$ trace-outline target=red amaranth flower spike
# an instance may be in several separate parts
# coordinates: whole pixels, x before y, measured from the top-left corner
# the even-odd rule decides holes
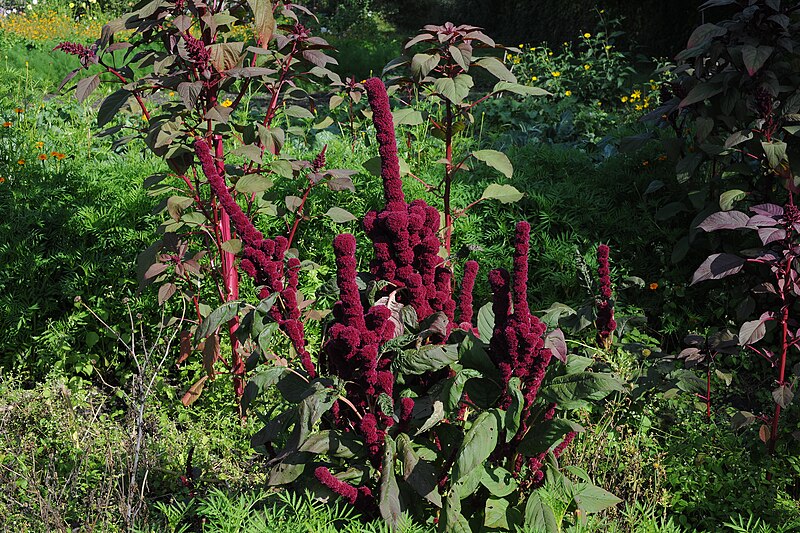
[[[610,266],[609,261],[610,249],[606,244],[600,244],[597,249],[599,297],[597,301],[597,314],[596,318],[597,336],[597,341],[599,345],[607,349],[611,346],[614,331],[617,325],[614,319],[614,311],[612,285],[610,274]]]
[[[406,210],[406,205],[402,185],[394,126],[387,92],[383,83],[379,78],[372,77],[364,82],[368,97],[368,101],[373,113],[372,119],[376,129],[376,137],[378,142],[381,161],[381,175],[384,181],[384,186],[386,209],[391,211],[396,210]]]

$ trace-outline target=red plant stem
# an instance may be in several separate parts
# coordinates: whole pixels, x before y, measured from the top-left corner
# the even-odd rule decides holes
[[[711,373],[711,366],[709,365],[707,369],[707,381],[706,398],[705,396],[706,404],[706,410],[707,418],[710,422],[711,418],[711,381],[710,377]]]
[[[295,234],[303,215],[304,206],[308,198],[310,192],[313,187],[313,185],[310,181],[309,184],[306,188],[302,197],[300,205],[295,213],[295,218],[290,232],[288,238],[288,248],[291,248]]]
[[[150,115],[138,91],[132,91],[135,98],[140,106],[145,117],[148,122],[150,119]],[[128,82],[119,72],[114,69],[110,67],[106,67],[107,72],[117,77],[122,82],[127,84]]]
[[[445,232],[444,245],[448,256],[450,255],[452,230],[452,215],[450,206],[452,179],[453,133],[453,121],[452,104],[448,99],[446,102],[446,154],[445,177],[444,205],[445,225]]]
[[[784,268],[784,288],[781,292],[782,307],[781,322],[782,335],[781,346],[781,358],[778,383],[779,388],[785,385],[785,372],[787,356],[789,346],[788,337],[788,330],[789,308],[786,296],[787,288],[792,286],[790,276],[792,259],[790,256]],[[772,423],[768,448],[770,456],[774,454],[776,445],[779,420],[781,409],[780,404],[776,402]]]

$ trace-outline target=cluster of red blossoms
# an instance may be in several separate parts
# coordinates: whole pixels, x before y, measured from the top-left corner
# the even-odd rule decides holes
[[[271,239],[264,239],[263,234],[257,230],[233,198],[215,162],[208,144],[204,139],[197,139],[194,144],[194,148],[213,192],[232,221],[244,246],[240,268],[255,280],[256,285],[261,286],[259,298],[263,299],[275,293],[280,295],[282,305],[275,304],[270,311],[273,317],[290,340],[300,357],[303,367],[312,379],[316,375],[316,370],[306,347],[305,333],[297,301],[298,272],[300,267],[300,261],[296,258],[285,259],[288,243],[287,239],[281,236]],[[236,371],[241,369],[233,369],[235,375],[239,375]]]
[[[377,78],[371,78],[364,83],[372,111],[381,160],[381,172],[384,187],[385,205],[383,210],[370,212],[365,215],[364,224],[367,234],[374,244],[375,257],[370,270],[380,279],[390,282],[390,288],[405,288],[407,301],[401,302],[414,307],[420,321],[437,312],[444,312],[450,324],[454,321],[455,303],[452,297],[452,271],[444,265],[439,253],[440,242],[436,234],[439,229],[440,217],[437,210],[422,200],[414,200],[410,204],[406,203],[403,191],[394,129],[388,97],[382,81]]]
[[[98,62],[95,50],[79,43],[67,42],[62,42],[55,47],[54,50],[60,50],[67,54],[78,56],[81,64],[84,68],[88,68],[89,64],[94,64]]]
[[[598,345],[608,348],[612,341],[612,335],[617,325],[614,319],[614,310],[612,298],[612,288],[610,276],[609,255],[610,250],[607,245],[601,244],[598,248],[597,253],[599,284],[599,298],[597,304],[596,326],[598,331],[597,336]]]

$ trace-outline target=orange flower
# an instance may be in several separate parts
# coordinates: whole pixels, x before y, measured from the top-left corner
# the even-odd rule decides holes
[[[642,166],[647,166],[649,165],[649,161],[647,160],[646,160],[642,162]]]
[[[43,148],[44,144],[43,140],[35,143],[36,148],[40,148],[39,149]]]
[[[37,156],[40,161],[43,161],[47,159],[48,157],[48,155],[43,153]]]
[[[51,154],[54,157],[58,160],[62,160],[67,156],[64,154],[59,152],[55,152]]]
[[[658,289],[659,285],[657,284],[659,283],[653,282],[649,284],[649,288],[650,290],[654,290]]]
[[[25,164],[25,160],[24,159],[20,159],[17,161],[18,165],[23,165]]]
[[[7,121],[3,123],[3,127],[5,127],[7,128],[12,126],[12,123]]]
[[[4,183],[6,181],[4,177],[0,177],[0,184]]]
[[[15,112],[18,114],[20,114],[24,112],[24,110],[25,109],[17,107],[19,108],[15,108]]]
[[[663,161],[667,160],[667,156],[662,154],[658,158],[659,161]]]

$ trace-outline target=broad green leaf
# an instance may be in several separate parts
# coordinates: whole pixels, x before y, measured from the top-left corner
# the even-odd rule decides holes
[[[749,76],[752,77],[758,72],[772,54],[774,47],[763,45],[758,46],[748,45],[744,45],[742,48],[742,57]]]
[[[402,511],[400,503],[400,494],[399,489],[395,475],[395,464],[396,446],[394,440],[387,434],[385,437],[385,445],[379,488],[380,493],[379,498],[379,509],[381,516],[389,525],[394,530],[398,528],[402,519]]]
[[[224,251],[235,255],[239,253],[242,249],[242,241],[239,239],[230,239],[221,244],[220,248]]]
[[[494,150],[490,150],[479,150],[472,153],[471,155],[477,159],[485,163],[489,166],[499,171],[509,179],[513,176],[513,167],[509,159],[504,153]],[[515,188],[510,187],[520,196],[515,200],[508,200],[502,202],[504,203],[518,201],[523,196]],[[487,198],[486,191],[484,191],[483,197]],[[511,186],[498,186],[501,187],[509,187]]]
[[[472,529],[466,519],[461,513],[461,501],[455,492],[451,491],[445,501],[443,509],[440,515],[440,526],[444,533],[472,533]]]
[[[466,383],[469,379],[482,377],[482,374],[476,370],[468,368],[464,368],[456,373],[454,377],[449,379],[445,387],[446,395],[445,397],[447,401],[445,406],[446,412],[451,412],[456,409],[463,395],[463,390]]]
[[[511,402],[505,414],[505,422],[506,442],[510,442],[514,437],[519,429],[521,422],[521,417],[525,402],[521,390],[521,383],[519,377],[514,377],[509,380],[508,387],[508,393],[511,398]]]
[[[679,107],[685,107],[705,100],[720,93],[724,90],[722,85],[713,84],[710,82],[700,82],[692,88],[684,99],[680,102]]]
[[[249,380],[242,394],[241,402],[242,412],[245,413],[254,399],[260,394],[280,381],[290,370],[286,367],[272,367],[258,373]]]
[[[477,319],[477,327],[480,338],[483,342],[488,344],[492,337],[495,323],[495,318],[492,305],[491,303],[485,304],[479,309]]]
[[[331,207],[324,215],[330,218],[337,223],[344,223],[356,220],[356,217],[352,214],[344,209],[337,207]]]
[[[770,167],[773,168],[777,168],[782,161],[786,159],[787,144],[785,142],[778,140],[774,140],[771,142],[762,142],[761,144]]]
[[[235,186],[236,190],[245,194],[256,194],[270,189],[274,184],[269,178],[260,174],[247,174],[247,175],[240,177]]]
[[[589,514],[596,513],[614,506],[622,502],[622,500],[604,489],[588,483],[575,483],[573,486],[573,494],[574,500],[578,508]]]
[[[396,110],[392,112],[395,126],[405,125],[410,126],[415,126],[423,123],[424,121],[422,114],[414,108],[403,108],[402,109]]]
[[[113,119],[131,96],[131,92],[125,89],[119,89],[104,99],[98,111],[97,118],[98,127],[102,127]]]
[[[530,494],[525,507],[525,526],[526,530],[538,533],[560,533],[560,528],[555,516],[555,514],[551,506],[543,501],[538,491]]]
[[[513,203],[521,200],[524,194],[511,185],[491,184],[484,190],[481,198],[486,199],[495,199],[504,204]]]
[[[438,53],[434,54],[416,53],[412,58],[410,66],[413,75],[415,79],[420,80],[426,77],[437,64],[439,63],[440,57]]]
[[[551,95],[551,93],[543,89],[519,84],[506,81],[499,81],[492,90],[492,93],[496,93],[505,91],[524,96],[544,96]]]
[[[746,192],[738,189],[732,189],[721,194],[719,201],[720,208],[724,211],[730,211],[733,207],[736,202],[745,198],[747,194]]]
[[[487,469],[485,474],[481,479],[481,484],[488,489],[491,494],[497,497],[503,498],[513,493],[518,487],[518,482],[510,471],[498,466],[491,469]]]
[[[248,0],[248,3],[253,13],[254,23],[254,29],[257,37],[257,41],[260,46],[265,47],[271,38],[275,27],[275,21],[273,15],[273,8],[271,0]]]
[[[474,83],[472,77],[466,74],[460,74],[453,78],[439,78],[434,81],[434,90],[452,103],[458,105],[467,97]]]
[[[425,345],[419,349],[405,350],[392,361],[392,366],[393,370],[405,374],[421,374],[427,371],[435,371],[446,367],[458,360],[458,349],[456,345]]]
[[[352,433],[342,433],[335,430],[323,430],[310,435],[301,446],[299,451],[326,455],[330,457],[349,459],[364,455],[364,447],[363,443],[353,437]]]
[[[224,304],[213,311],[206,317],[198,327],[195,334],[195,340],[198,342],[217,330],[221,326],[236,316],[237,316],[242,302],[236,301],[232,301]]]
[[[549,451],[556,447],[563,439],[565,435],[571,432],[583,432],[584,428],[576,423],[566,419],[555,418],[550,420],[542,422],[536,426],[530,429],[521,442],[518,448],[519,452],[527,456],[532,456]]]
[[[403,465],[403,476],[407,483],[421,496],[437,507],[442,507],[442,502],[441,497],[438,491],[438,473],[436,467],[431,463],[420,458],[413,448],[409,437],[406,434],[402,433],[398,435],[396,440],[398,455]]]
[[[624,391],[624,385],[620,380],[611,374],[598,372],[581,372],[562,376],[557,376],[548,383],[542,386],[539,392],[540,396],[558,404],[562,407],[568,409],[585,405],[587,400],[598,400],[603,398],[614,391]]]
[[[459,450],[453,470],[453,480],[457,481],[466,476],[485,461],[496,447],[499,433],[500,423],[499,416],[496,411],[482,412],[474,422],[472,426],[466,434]]]
[[[513,73],[498,59],[494,57],[482,57],[475,62],[476,65],[486,70],[500,80],[510,83],[516,83],[517,80]]]
[[[305,452],[293,453],[287,457],[268,472],[267,485],[272,486],[288,484],[293,482],[299,478],[303,473],[307,465],[311,465],[313,460],[313,455]]]
[[[509,505],[509,501],[505,499],[488,498],[486,502],[484,512],[484,527],[508,530],[509,526],[507,518],[507,513]]]

